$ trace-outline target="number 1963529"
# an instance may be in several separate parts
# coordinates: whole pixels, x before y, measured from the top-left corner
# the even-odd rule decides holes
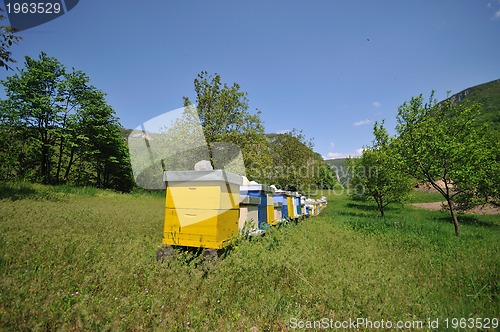
[[[60,2],[53,2],[41,3],[29,2],[27,3],[16,2],[12,3],[6,3],[6,10],[8,14],[57,14],[61,13],[62,10]]]
[[[450,318],[452,319],[446,318],[444,321],[444,325],[448,330],[448,328],[457,329],[463,329],[467,328],[474,329],[497,329],[499,326],[499,318]]]

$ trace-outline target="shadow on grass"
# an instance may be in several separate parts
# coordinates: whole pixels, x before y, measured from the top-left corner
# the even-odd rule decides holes
[[[359,217],[366,218],[373,218],[374,215],[370,213],[370,214],[360,211],[361,212],[347,211],[338,211],[334,214],[345,216]]]
[[[347,202],[346,207],[350,208],[355,209],[366,211],[374,212],[380,216],[380,213],[375,203],[373,205],[369,205],[356,203],[348,203]],[[389,205],[384,207],[384,211],[385,213],[390,212],[388,213],[399,211],[400,207],[396,205]]]
[[[37,191],[29,186],[25,185],[21,185],[17,187],[10,186],[4,183],[0,183],[0,199],[8,199],[14,201],[23,199],[33,197],[37,195]]]
[[[41,190],[35,188],[29,184],[19,183],[21,184],[0,183],[0,200],[4,199],[12,201],[27,199],[58,201],[59,199],[50,194],[51,193],[47,191]]]
[[[460,224],[463,225],[468,225],[482,227],[496,228],[500,228],[500,225],[490,222],[478,220],[475,216],[459,214],[457,217]],[[451,218],[452,217],[448,216],[446,217],[442,217],[438,218],[439,221],[446,222],[451,224]]]
[[[373,205],[368,205],[356,203],[348,203],[347,202],[346,207],[350,208],[359,209],[367,211],[378,211],[377,207]]]

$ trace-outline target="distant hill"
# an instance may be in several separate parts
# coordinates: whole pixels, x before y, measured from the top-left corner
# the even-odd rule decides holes
[[[467,88],[449,98],[453,102],[462,103],[466,101],[474,103],[481,103],[481,116],[480,120],[491,124],[492,128],[496,130],[500,130],[500,79],[498,79],[493,81]]]
[[[346,158],[338,158],[336,159],[331,159],[325,160],[325,162],[334,172],[336,174],[337,180],[341,185],[345,186],[348,180],[348,176],[347,171],[345,167],[345,162]]]
[[[324,161],[331,167],[344,167],[346,158],[338,158],[336,159],[330,159]]]

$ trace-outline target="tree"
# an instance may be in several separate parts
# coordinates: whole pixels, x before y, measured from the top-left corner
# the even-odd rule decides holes
[[[91,185],[104,188],[110,188],[121,191],[129,191],[133,188],[134,184],[128,150],[125,139],[121,135],[119,122],[115,115],[114,111],[104,100],[104,93],[99,91],[89,90],[81,106],[76,114],[77,119],[78,133],[80,142],[75,147],[75,154],[79,156],[77,177],[75,182],[81,185]]]
[[[338,183],[336,175],[330,166],[325,162],[321,156],[317,156],[320,157],[316,161],[318,171],[317,178],[317,183],[320,189],[333,189]]]
[[[220,75],[212,76],[203,70],[194,81],[196,96],[196,107],[206,141],[209,145],[209,158],[213,166],[217,163],[214,159],[214,143],[232,143],[240,147],[243,154],[247,174],[252,178],[256,178],[264,167],[270,164],[271,160],[267,147],[267,143],[264,137],[264,128],[261,121],[259,111],[254,114],[248,113],[248,101],[246,92],[240,91],[240,86],[236,83],[230,86],[222,84]],[[192,104],[188,97],[184,97],[184,103],[187,107]]]
[[[484,165],[488,156],[486,148],[488,145],[485,139],[484,131],[477,121],[481,106],[477,104],[470,105],[465,103],[458,105],[448,100],[438,104],[433,100],[433,92],[428,103],[423,103],[422,95],[413,98],[399,107],[397,119],[398,123],[397,130],[399,136],[397,142],[398,150],[404,161],[407,173],[419,180],[428,182],[446,199],[456,236],[460,236],[460,225],[457,219],[454,202],[459,197],[472,197],[471,191],[477,189],[485,172]]]
[[[203,133],[203,129],[199,120],[197,109],[190,105],[168,113],[168,117],[154,118],[132,131],[128,137],[128,146],[130,153],[132,165],[137,184],[142,188],[153,189],[159,189],[164,188],[163,174],[165,170],[173,171],[192,170],[196,163],[202,160],[210,160],[208,153],[208,146]]]
[[[22,38],[14,34],[15,30],[10,26],[0,26],[0,36],[1,42],[0,40],[1,45],[0,54],[0,67],[4,67],[7,70],[12,69],[9,65],[9,63],[13,63],[17,62],[12,58],[12,52],[8,50],[13,44],[17,44]],[[1,13],[4,11],[0,8],[0,21],[4,20],[5,16]]]
[[[125,141],[120,134],[120,126],[113,110],[106,104],[103,93],[88,83],[89,79],[84,73],[74,70],[70,72],[58,61],[42,52],[38,59],[25,57],[25,69],[1,82],[5,86],[7,99],[1,101],[0,134],[1,138],[9,140],[10,144],[0,143],[0,159],[7,164],[1,167],[9,172],[7,178],[31,180],[48,184],[69,183],[92,185],[126,191],[131,189],[133,184]]]
[[[332,181],[335,177],[333,173],[328,166],[324,162],[321,156],[313,151],[313,143],[312,139],[307,140],[303,133],[295,128],[290,131],[279,134],[270,134],[266,135],[268,140],[273,159],[272,167],[269,167],[265,175],[266,179],[271,183],[279,185],[283,189],[294,191],[311,191],[313,186],[317,189],[322,188],[328,188],[334,185]]]
[[[372,147],[365,147],[360,158],[348,158],[348,164],[353,174],[351,179],[353,187],[352,196],[364,200],[373,199],[376,203],[379,211],[383,218],[385,207],[392,203],[401,203],[407,198],[411,189],[412,181],[409,177],[404,174],[402,170],[402,163],[395,151],[392,140],[383,125],[383,120],[380,125],[376,121],[373,128],[374,138]]]
[[[483,147],[486,151],[482,164],[481,171],[485,173],[479,177],[479,184],[477,188],[477,192],[484,202],[490,202],[500,207],[500,131],[491,129],[491,130],[486,131],[485,144]]]
[[[52,165],[58,133],[62,125],[64,108],[63,98],[60,92],[65,69],[56,59],[47,57],[45,53],[41,53],[38,61],[27,56],[25,64],[27,69],[8,78],[3,83],[6,88],[7,99],[4,105],[3,112],[9,114],[8,119],[16,129],[17,139],[26,140],[28,144],[33,146],[31,153],[23,158],[29,167],[34,167],[33,163],[36,159],[38,170],[36,180],[46,183],[52,183]]]

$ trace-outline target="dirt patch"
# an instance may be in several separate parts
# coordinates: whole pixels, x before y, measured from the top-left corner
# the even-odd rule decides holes
[[[446,202],[430,202],[426,203],[414,203],[409,205],[413,206],[429,210],[444,210],[446,207]]]
[[[496,215],[500,214],[500,208],[492,204],[484,204],[486,205],[477,206],[471,209],[463,211],[457,211],[460,213],[472,214],[491,215]],[[446,202],[431,202],[427,203],[414,203],[409,205],[421,208],[431,210],[447,210],[448,208]]]
[[[466,211],[466,213],[479,214],[492,215],[496,215],[500,214],[500,209],[499,207],[492,204],[486,204],[484,205],[475,207]]]
[[[426,192],[437,192],[437,190],[432,186],[430,182],[424,182],[416,185],[414,189],[417,191]],[[435,182],[437,186],[444,190],[446,189],[446,185],[444,181],[442,180],[438,180]],[[449,188],[452,189],[453,189],[453,183],[448,183]]]

